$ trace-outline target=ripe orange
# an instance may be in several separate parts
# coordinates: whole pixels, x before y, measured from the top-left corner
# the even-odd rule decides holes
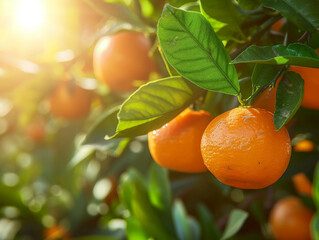
[[[310,227],[310,223],[313,215],[313,212],[304,206],[300,200],[297,197],[292,196],[282,199],[276,203],[272,210],[271,210],[269,222],[274,235],[278,240],[306,240],[311,239]]]
[[[33,142],[38,143],[42,142],[44,140],[46,133],[45,128],[45,124],[43,121],[37,120],[39,121],[36,121],[27,126],[26,130],[26,134],[28,138],[32,140]]]
[[[309,140],[305,139],[306,140],[302,140],[297,143],[294,147],[294,151],[299,152],[310,152],[314,150],[315,148],[315,146],[313,142]]]
[[[101,82],[107,85],[112,90],[118,92],[127,92],[135,89],[134,81],[138,80],[143,81],[148,80],[150,73],[156,70],[154,61],[148,55],[151,48],[151,42],[142,33],[132,32],[123,32],[101,38],[95,46],[93,58],[93,67],[96,78]]]
[[[266,110],[257,108],[245,107],[238,107],[222,114],[215,118],[207,127],[203,135],[201,143],[201,150],[204,162],[208,169],[218,180],[225,184],[235,187],[245,189],[257,189],[266,187],[278,180],[285,171],[289,163],[291,152],[291,145],[289,136],[285,126],[276,132],[273,120],[273,114]]]
[[[66,229],[60,226],[55,226],[45,229],[44,235],[44,239],[47,240],[55,240],[59,239],[63,240],[70,239],[70,237]]]
[[[91,100],[91,91],[84,89],[77,85],[69,81],[61,81],[57,87],[54,91],[50,98],[50,109],[52,114],[58,117],[69,119],[74,119],[83,117],[88,114],[90,110]]]
[[[297,73],[301,75],[301,76],[304,80],[304,97],[301,106],[312,109],[319,109],[319,99],[318,97],[319,83],[318,79],[319,75],[319,69],[317,68],[313,68],[297,66],[291,66],[289,70]]]
[[[202,135],[206,127],[212,119],[212,116],[207,112],[202,110],[200,111],[195,111],[188,109],[184,111],[171,121],[159,129],[153,131],[148,134],[149,149],[154,160],[162,167],[182,172],[202,172],[207,170],[203,162],[200,149],[200,143]]]
[[[257,99],[253,102],[253,106],[257,108],[262,108],[267,110],[273,113],[275,112],[276,97],[276,93],[277,87],[281,78],[277,80],[276,85],[274,88],[269,87],[263,92],[259,95]]]
[[[280,19],[274,23],[271,27],[271,30],[278,32],[280,32],[280,31],[285,24],[286,24],[286,19],[284,18],[282,18]]]
[[[309,195],[307,196],[312,196],[313,194],[313,188],[312,184],[304,173],[297,173],[299,174],[295,174],[292,178],[293,183],[297,192],[300,194]]]

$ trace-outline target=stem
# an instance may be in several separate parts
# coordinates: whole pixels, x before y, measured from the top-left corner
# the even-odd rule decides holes
[[[251,102],[261,93],[268,88],[269,85],[275,85],[276,81],[279,77],[286,69],[286,65],[283,65],[280,70],[276,75],[269,83],[270,84],[267,84],[257,89],[251,96],[246,99],[247,104],[250,105],[251,105]]]
[[[257,31],[246,39],[249,39],[249,42],[246,43],[237,48],[237,50],[230,54],[231,59],[233,59],[238,56],[241,52],[254,43],[260,39],[263,35],[270,27],[273,24],[282,17],[279,15],[270,18],[261,25],[258,31]]]

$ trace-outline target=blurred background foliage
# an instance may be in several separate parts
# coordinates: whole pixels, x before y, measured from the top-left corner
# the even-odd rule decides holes
[[[277,199],[289,195],[298,195],[292,184],[291,176],[302,171],[312,180],[315,166],[318,158],[319,111],[300,109],[289,129],[294,145],[303,139],[311,140],[315,146],[308,152],[294,152],[288,170],[276,184],[261,190],[242,190],[229,187],[219,182],[209,173],[195,174],[185,174],[165,170],[154,164],[148,150],[146,136],[105,141],[105,135],[111,136],[115,133],[118,108],[129,95],[113,92],[96,81],[92,66],[93,50],[98,38],[124,29],[143,32],[151,39],[153,47],[150,54],[156,60],[158,71],[151,79],[169,76],[157,47],[156,26],[165,2],[161,0],[1,0],[0,5],[0,116],[0,239],[10,240],[53,239],[109,240],[120,239],[271,239],[268,223],[268,212]],[[270,30],[270,26],[281,17],[279,13],[261,6],[260,1],[243,0],[238,2],[234,10],[238,18],[238,27],[221,27],[217,33],[224,43],[229,54],[234,57],[250,44],[270,45],[296,41],[303,32],[290,21],[279,31]],[[49,100],[57,85],[66,78],[90,92],[92,99],[89,114],[81,118],[67,119],[55,116],[51,113]],[[216,93],[208,93],[203,107],[216,115],[236,106],[237,98]],[[236,67],[243,86],[249,86],[253,65],[239,63]],[[190,0],[167,0],[171,5],[194,11],[200,11],[199,2]],[[318,34],[313,34],[312,47],[319,47]],[[314,209],[312,198],[304,197],[305,202]],[[217,17],[211,21],[217,25],[224,20]],[[283,34],[286,28],[290,30],[288,37]]]

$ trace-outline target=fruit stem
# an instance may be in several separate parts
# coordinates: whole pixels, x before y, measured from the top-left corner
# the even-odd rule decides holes
[[[279,77],[287,70],[286,65],[283,65],[274,78],[267,84],[257,89],[251,96],[246,99],[245,98],[245,103],[246,101],[247,105],[251,105],[251,104],[256,97],[265,90],[271,85],[275,85],[276,82]]]

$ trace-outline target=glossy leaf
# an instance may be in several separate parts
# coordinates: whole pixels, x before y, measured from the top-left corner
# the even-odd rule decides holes
[[[241,228],[246,220],[248,216],[248,213],[242,210],[238,209],[235,209],[231,211],[226,227],[221,239],[223,240],[228,239],[235,235]]]
[[[179,74],[202,88],[209,90],[235,95],[239,95],[239,85],[236,70],[233,66],[229,64],[230,59],[222,43],[204,16],[196,12],[188,12],[177,9],[167,4],[158,23],[158,38],[164,54],[168,61],[175,69]]]
[[[216,0],[201,0],[200,2],[201,6],[201,10],[202,14],[206,17],[215,31],[220,37],[222,39],[228,40],[231,39],[244,41],[245,37],[240,28],[241,19],[234,4],[233,4],[232,0],[222,0],[224,1]],[[237,38],[232,36],[237,35]]]
[[[285,17],[290,21],[294,23],[301,28],[307,31],[314,32],[319,28],[319,14],[318,16],[319,8],[319,4],[317,0],[308,0],[305,2],[298,0],[262,0],[263,6],[274,9],[278,11]]]
[[[276,104],[275,108],[276,108],[274,115],[274,121],[276,130],[278,130],[282,127],[292,118],[299,108],[301,104],[303,98],[304,92],[304,82],[300,75],[294,72],[289,71],[283,78],[279,83],[277,88],[276,95]]]
[[[239,0],[237,1],[239,5],[239,6],[246,10],[253,10],[259,7],[261,4],[260,0]]]
[[[281,65],[286,64],[293,65],[310,67],[319,68],[319,55],[315,51],[315,50],[308,46],[304,44],[297,43],[293,43],[286,46],[281,45],[269,46],[251,46],[241,53],[237,58],[232,61],[233,64],[240,63],[249,63],[247,62],[270,64],[276,64]]]
[[[147,134],[148,132],[158,128],[172,119],[205,92],[196,86],[180,77],[172,77],[151,82],[141,87],[128,98],[122,105],[118,115],[119,122],[117,127],[116,134],[111,138],[120,137],[129,137]]]

